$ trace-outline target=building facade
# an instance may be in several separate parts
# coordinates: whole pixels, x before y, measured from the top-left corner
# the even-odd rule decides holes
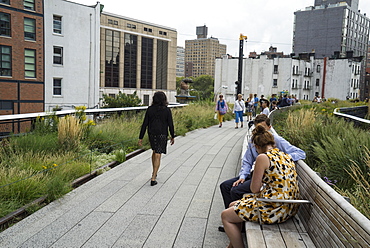
[[[185,77],[197,77],[203,75],[209,75],[213,77],[215,73],[215,59],[220,58],[227,53],[226,52],[227,46],[223,44],[220,44],[218,39],[213,37],[207,39],[207,30],[208,30],[206,26],[197,27],[197,39],[193,40],[185,40],[185,60],[186,64],[185,73]]]
[[[145,106],[151,104],[151,99],[154,92],[160,90],[165,92],[168,98],[169,102],[176,102],[176,66],[177,44],[177,31],[171,28],[110,13],[104,12],[101,15],[101,29],[100,42],[101,48],[100,65],[101,69],[100,76],[100,97],[102,98],[104,94],[114,96],[121,92],[127,94],[133,94],[135,91]]]
[[[297,54],[314,52],[318,58],[330,57],[339,58],[349,57],[349,53],[356,57],[362,56],[366,59],[369,40],[370,23],[370,19],[358,9],[359,4],[359,0],[315,0],[314,6],[307,7],[305,10],[295,12],[294,28],[293,35],[293,53]],[[360,98],[363,99],[365,92],[365,78],[366,60],[364,58],[361,68],[360,75]]]
[[[98,3],[94,6],[88,6],[63,0],[47,0],[44,7],[45,13],[45,111],[62,110],[72,109],[77,106],[85,106],[89,108],[97,107],[99,102],[100,52],[100,4]]]
[[[176,67],[176,77],[185,77],[185,48],[183,47],[178,46],[177,49]]]
[[[0,3],[0,18],[1,22],[0,29],[0,50],[1,54],[0,73],[0,115],[18,114],[44,111],[44,32],[44,21],[43,0],[37,0],[17,1],[3,0]],[[15,129],[20,129],[21,127]]]
[[[334,98],[344,100],[348,98],[355,99],[359,97],[359,86],[361,63],[362,57],[333,59],[325,58],[315,58],[315,54],[303,54],[299,56],[287,58],[288,57],[270,58],[266,55],[259,55],[258,58],[247,58],[243,59],[242,93],[246,98],[250,93],[254,94],[268,96],[275,94],[280,95],[285,93],[296,96],[298,99],[311,100],[318,95],[325,99]],[[225,95],[227,101],[232,102],[235,98],[235,87],[234,83],[237,79],[238,59],[229,58],[225,56],[221,59],[216,59],[215,89],[219,89],[224,88],[220,91]],[[215,92],[216,94],[221,92]]]

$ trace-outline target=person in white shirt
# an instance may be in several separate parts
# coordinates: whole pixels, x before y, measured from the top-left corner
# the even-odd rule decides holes
[[[241,122],[241,128],[243,128],[243,115],[245,111],[245,104],[243,98],[244,97],[240,94],[238,94],[238,97],[236,101],[235,102],[233,112],[235,115],[235,125],[236,123],[235,130],[236,128],[237,130],[239,121]]]
[[[268,116],[270,112],[269,107],[269,101],[265,99],[262,99],[261,102],[261,106],[263,110],[261,114],[264,114]]]

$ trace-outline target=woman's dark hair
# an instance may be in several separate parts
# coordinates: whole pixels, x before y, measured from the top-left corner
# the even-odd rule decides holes
[[[263,125],[257,125],[253,131],[252,132],[252,139],[251,137],[252,142],[263,150],[265,150],[265,147],[269,145],[275,146],[275,143],[273,135],[269,132],[267,131]]]
[[[156,105],[157,106],[164,106],[162,107],[168,106],[168,103],[167,98],[164,92],[162,91],[158,91],[154,93],[153,97],[152,106]]]

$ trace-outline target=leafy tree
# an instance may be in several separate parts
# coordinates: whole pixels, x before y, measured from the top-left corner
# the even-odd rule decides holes
[[[194,78],[195,77],[190,77],[188,78],[192,79],[193,83],[191,83],[189,88],[190,92],[190,95],[195,96],[197,96],[198,100],[213,99],[214,84],[214,80],[212,76],[206,75],[201,75],[201,76]],[[184,77],[177,77],[176,80],[177,90],[178,95],[180,91],[180,84]]]
[[[126,94],[119,91],[118,95],[114,96],[116,97],[111,97],[105,94],[103,96],[103,108],[116,108],[129,107],[133,107],[140,106],[142,101],[141,100],[137,95],[136,91],[132,94]]]

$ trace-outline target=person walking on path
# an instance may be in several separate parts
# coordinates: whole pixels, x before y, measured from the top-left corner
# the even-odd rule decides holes
[[[254,94],[254,101],[253,99],[254,103],[253,116],[254,118],[257,114],[257,110],[259,101],[259,97],[258,99],[257,94]]]
[[[222,212],[221,216],[225,231],[230,241],[229,247],[244,247],[243,239],[241,234],[242,222],[247,221],[258,222],[258,212],[260,212],[262,223],[267,224],[282,223],[294,216],[298,209],[298,205],[290,203],[277,203],[265,202],[257,203],[255,193],[258,197],[265,198],[291,200],[297,199],[299,192],[295,164],[291,156],[281,151],[275,147],[275,143],[273,135],[265,129],[263,125],[259,124],[253,131],[252,140],[259,154],[256,159],[252,180],[250,187],[253,194],[248,194],[241,199],[230,204],[231,206]],[[263,184],[265,187],[261,190]]]
[[[239,127],[243,128],[243,115],[245,111],[245,105],[242,94],[238,94],[238,99],[236,100],[234,105],[233,112],[235,115],[235,125],[236,123],[235,130],[236,128],[237,130],[239,121],[241,122],[241,126]]]
[[[249,97],[246,102],[247,112],[247,120],[248,122],[252,120],[252,115],[254,103],[253,94],[249,94]]]
[[[223,98],[223,94],[219,95],[219,101],[218,99],[215,109],[215,111],[218,115],[219,125],[220,129],[222,126],[223,118],[226,113],[228,110],[228,106],[226,102]]]
[[[167,107],[168,103],[165,93],[161,91],[156,91],[153,97],[152,105],[148,107],[140,131],[138,145],[142,147],[142,140],[144,136],[147,128],[148,130],[148,134],[151,147],[153,151],[152,156],[152,164],[153,170],[150,184],[153,186],[157,184],[156,180],[158,171],[160,166],[161,158],[162,153],[166,154],[167,143],[169,130],[171,138],[170,140],[170,144],[173,145],[175,136],[174,131],[174,127],[171,110]]]
[[[243,157],[242,162],[241,168],[238,176],[225,181],[220,184],[220,188],[224,204],[225,209],[228,208],[231,202],[241,199],[245,193],[251,193],[250,185],[252,176],[251,171],[252,166],[256,159],[258,155],[256,148],[250,139],[248,142],[248,147]],[[297,147],[292,145],[286,140],[277,134],[273,133],[274,140],[277,148],[282,151],[288,154],[292,157],[294,161],[302,160],[306,158],[306,155],[304,151]],[[254,125],[263,125],[268,132],[271,129],[270,120],[267,115],[261,114],[256,117],[254,121]],[[219,230],[222,231],[225,229],[220,225]]]

